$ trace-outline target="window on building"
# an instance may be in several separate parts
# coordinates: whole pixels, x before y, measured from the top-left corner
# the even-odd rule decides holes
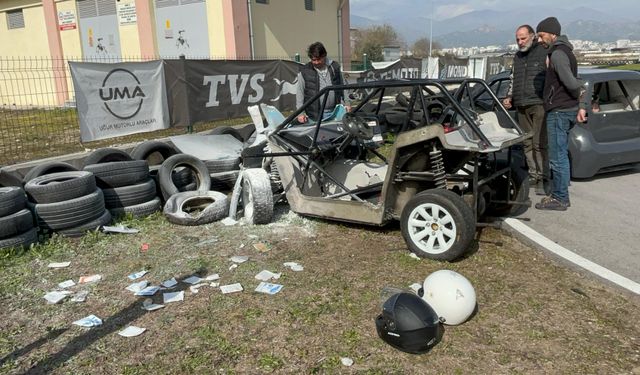
[[[256,0],[256,3],[263,4],[268,4],[268,0]]]
[[[314,10],[314,1],[312,0],[304,0],[305,8],[305,10],[312,11]]]
[[[23,12],[22,8],[18,10],[13,10],[6,13],[7,17],[7,21],[8,29],[13,29],[24,28],[25,26]]]

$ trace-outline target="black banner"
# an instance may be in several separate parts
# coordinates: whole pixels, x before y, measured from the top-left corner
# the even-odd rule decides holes
[[[410,58],[403,58],[391,65],[381,69],[372,69],[360,72],[345,72],[344,76],[347,83],[361,83],[381,80],[394,79],[404,79],[419,78],[421,77],[422,59]],[[365,92],[356,92],[349,95],[353,98],[360,99],[364,97]]]
[[[248,116],[247,107],[261,103],[272,105],[282,111],[295,109],[295,94],[300,64],[291,61],[273,60],[251,61],[201,60],[182,60],[165,60],[165,75],[172,126],[187,126],[197,122]]]
[[[450,56],[443,56],[438,59],[439,69],[439,79],[454,78],[465,78],[470,76],[468,70],[468,58],[458,58]]]

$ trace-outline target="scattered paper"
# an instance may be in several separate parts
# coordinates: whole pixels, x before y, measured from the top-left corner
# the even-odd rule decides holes
[[[229,268],[229,271],[231,271],[238,267],[238,264],[234,264],[236,263],[232,264]]]
[[[149,311],[153,311],[164,307],[164,305],[158,304],[154,304],[152,299],[150,298],[148,298],[143,301],[143,309]]]
[[[267,281],[271,279],[279,279],[281,275],[281,273],[274,273],[270,271],[266,270],[262,270],[262,271],[258,273],[255,277],[255,279],[262,281]]]
[[[354,361],[350,358],[346,357],[341,357],[341,363],[345,366],[349,367],[353,365]]]
[[[304,270],[303,266],[295,262],[287,262],[283,263],[284,266],[289,268],[293,271],[297,272],[302,271]]]
[[[147,270],[143,270],[135,273],[133,273],[127,276],[130,280],[135,280],[142,277],[143,276],[149,272]]]
[[[69,261],[65,262],[57,262],[49,263],[48,266],[50,268],[64,268],[69,266],[71,262]]]
[[[422,284],[418,283],[414,283],[409,286],[410,290],[411,289],[417,294],[420,289],[422,288]]]
[[[84,318],[73,322],[74,325],[76,325],[89,328],[98,326],[102,325],[102,320],[96,316],[94,315],[90,315]]]
[[[190,286],[190,291],[195,294],[198,293],[200,287],[205,286],[209,284],[201,283],[201,284],[197,284],[193,285]]]
[[[255,290],[256,292],[268,294],[272,295],[278,293],[283,287],[283,285],[277,284],[268,283],[264,282],[261,282]]]
[[[118,335],[125,337],[134,337],[139,335],[146,331],[146,328],[142,328],[134,326],[129,326],[124,329],[118,332]]]
[[[421,258],[414,253],[412,252],[410,252],[409,255],[409,257],[413,258],[417,260],[421,260]]]
[[[257,251],[262,252],[262,253],[267,252],[270,250],[267,244],[261,242],[259,243],[253,244],[253,246]]]
[[[72,280],[67,280],[58,284],[58,287],[64,289],[71,287],[77,284]]]
[[[116,226],[103,226],[103,232],[106,233],[113,233],[132,234],[139,233],[138,229],[129,228],[123,225],[120,225]]]
[[[85,290],[84,291],[80,291],[73,295],[71,299],[72,302],[85,302],[86,299],[89,293],[89,291]]]
[[[164,281],[160,284],[166,288],[171,288],[177,285],[177,282],[175,278],[173,278]]]
[[[247,256],[234,256],[229,259],[232,261],[232,262],[240,264],[245,262],[248,261],[249,257]]]
[[[184,291],[179,291],[181,292],[177,292],[163,293],[163,303],[169,303],[183,301],[184,299]]]
[[[52,291],[45,294],[44,297],[50,305],[51,304],[57,304],[69,295],[72,293],[69,291]]]
[[[200,283],[203,279],[197,276],[193,275],[194,276],[191,276],[182,280],[184,282],[190,284],[195,284]]]
[[[237,222],[237,221],[228,217],[223,219],[220,222],[226,226],[232,226],[238,223]]]
[[[102,275],[96,274],[94,275],[84,276],[80,277],[78,283],[80,284],[85,283],[96,282],[101,280],[102,279]]]
[[[145,280],[136,283],[133,283],[126,287],[126,290],[130,291],[134,293],[137,293],[141,291],[147,287],[149,283],[148,281],[143,281]]]
[[[220,278],[219,274],[215,273],[217,274],[213,274],[206,276],[204,280],[207,281],[214,281],[219,279]]]
[[[220,283],[218,282],[213,282],[209,284],[211,287],[218,288],[220,285]]]
[[[223,294],[226,294],[243,291],[243,288],[240,283],[234,283],[236,284],[232,284],[220,286],[220,289]]]
[[[160,288],[159,286],[149,286],[135,293],[136,296],[151,296],[155,294]]]

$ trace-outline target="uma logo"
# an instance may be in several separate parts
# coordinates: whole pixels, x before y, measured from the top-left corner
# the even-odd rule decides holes
[[[131,71],[121,68],[117,68],[109,72],[103,81],[102,86],[99,90],[100,97],[107,111],[117,118],[124,120],[134,117],[140,110],[144,101],[145,95],[141,88],[139,79]]]

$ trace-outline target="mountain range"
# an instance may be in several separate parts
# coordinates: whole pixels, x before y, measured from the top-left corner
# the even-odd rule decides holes
[[[532,7],[528,7],[509,11],[486,10],[474,11],[443,20],[432,20],[433,40],[443,47],[464,47],[515,44],[515,29],[522,24],[530,24],[535,28],[538,22],[552,14],[559,19],[562,25],[562,33],[568,35],[569,39],[589,40],[599,42],[611,42],[622,39],[640,40],[640,21],[636,17],[630,18],[585,7],[566,9],[562,8],[554,9],[552,13],[547,9]],[[364,28],[374,25],[388,24],[393,27],[408,45],[423,37],[428,37],[430,32],[430,15],[414,15],[399,13],[390,13],[384,19],[374,20],[352,14],[350,19],[352,28]]]

